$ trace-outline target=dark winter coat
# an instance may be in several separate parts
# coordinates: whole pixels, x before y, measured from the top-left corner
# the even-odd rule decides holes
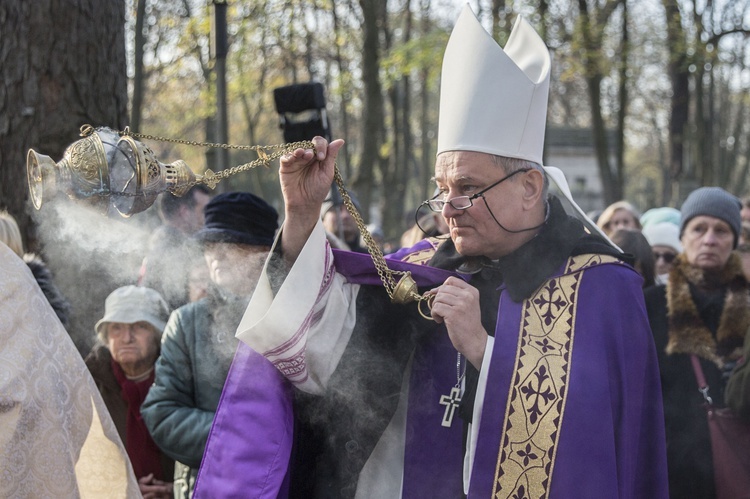
[[[727,384],[725,396],[726,404],[741,417],[750,422],[750,329],[746,335],[742,357],[738,362]]]
[[[653,286],[645,291],[645,301],[659,359],[665,421],[670,489],[670,497],[684,499],[709,499],[715,497],[713,466],[704,400],[700,393],[691,363],[691,354],[698,355],[713,401],[722,406],[726,379],[724,375],[726,368],[738,358],[744,335],[750,325],[750,296],[738,256],[733,253],[721,274],[712,276],[709,283],[706,275],[699,269],[688,264],[683,254],[676,260],[666,285]]]
[[[126,423],[128,407],[122,396],[122,391],[113,371],[111,363],[112,358],[109,349],[104,345],[98,343],[84,360],[93,378],[111,416],[122,442],[126,443]],[[174,461],[162,453],[162,460],[163,476],[170,482],[174,473]]]
[[[32,253],[28,253],[24,255],[23,259],[29,268],[42,291],[58,317],[63,326],[67,329],[69,324],[70,309],[70,305],[57,286],[55,285],[51,271],[40,257]]]

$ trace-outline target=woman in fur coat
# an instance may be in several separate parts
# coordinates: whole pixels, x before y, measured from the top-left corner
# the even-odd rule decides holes
[[[676,259],[666,284],[652,287],[645,291],[646,304],[660,365],[667,445],[670,498],[715,498],[713,465],[704,399],[699,390],[690,359],[693,354],[699,358],[709,389],[709,393],[715,404],[721,405],[728,372],[740,356],[744,335],[750,325],[750,296],[739,256],[735,252],[741,225],[739,200],[719,187],[704,187],[692,192],[683,204],[680,237],[684,250]]]

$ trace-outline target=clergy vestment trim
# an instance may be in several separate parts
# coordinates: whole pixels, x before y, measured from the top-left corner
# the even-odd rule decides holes
[[[619,259],[606,255],[587,254],[569,258],[563,275],[550,279],[524,302],[513,380],[510,388],[492,495],[497,498],[528,497],[548,497],[556,453],[568,392],[567,387],[572,363],[571,354],[574,340],[577,293],[584,269],[604,263],[622,263]]]
[[[438,246],[444,242],[444,238],[429,237],[424,239],[423,242],[429,244],[429,246],[409,254],[404,257],[401,261],[418,265],[427,265],[436,252]]]

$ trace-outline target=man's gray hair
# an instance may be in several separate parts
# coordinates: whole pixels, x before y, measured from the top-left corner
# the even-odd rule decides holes
[[[501,168],[508,175],[523,169],[537,169],[542,175],[544,180],[543,189],[543,194],[542,199],[546,201],[549,188],[549,180],[543,167],[539,164],[535,162],[523,159],[506,157],[504,156],[492,155],[495,164]]]

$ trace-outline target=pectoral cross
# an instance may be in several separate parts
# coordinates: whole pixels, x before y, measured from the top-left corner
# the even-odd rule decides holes
[[[454,386],[448,395],[441,395],[439,404],[446,406],[441,425],[444,427],[451,427],[454,414],[456,409],[461,401],[460,392],[460,388]]]

